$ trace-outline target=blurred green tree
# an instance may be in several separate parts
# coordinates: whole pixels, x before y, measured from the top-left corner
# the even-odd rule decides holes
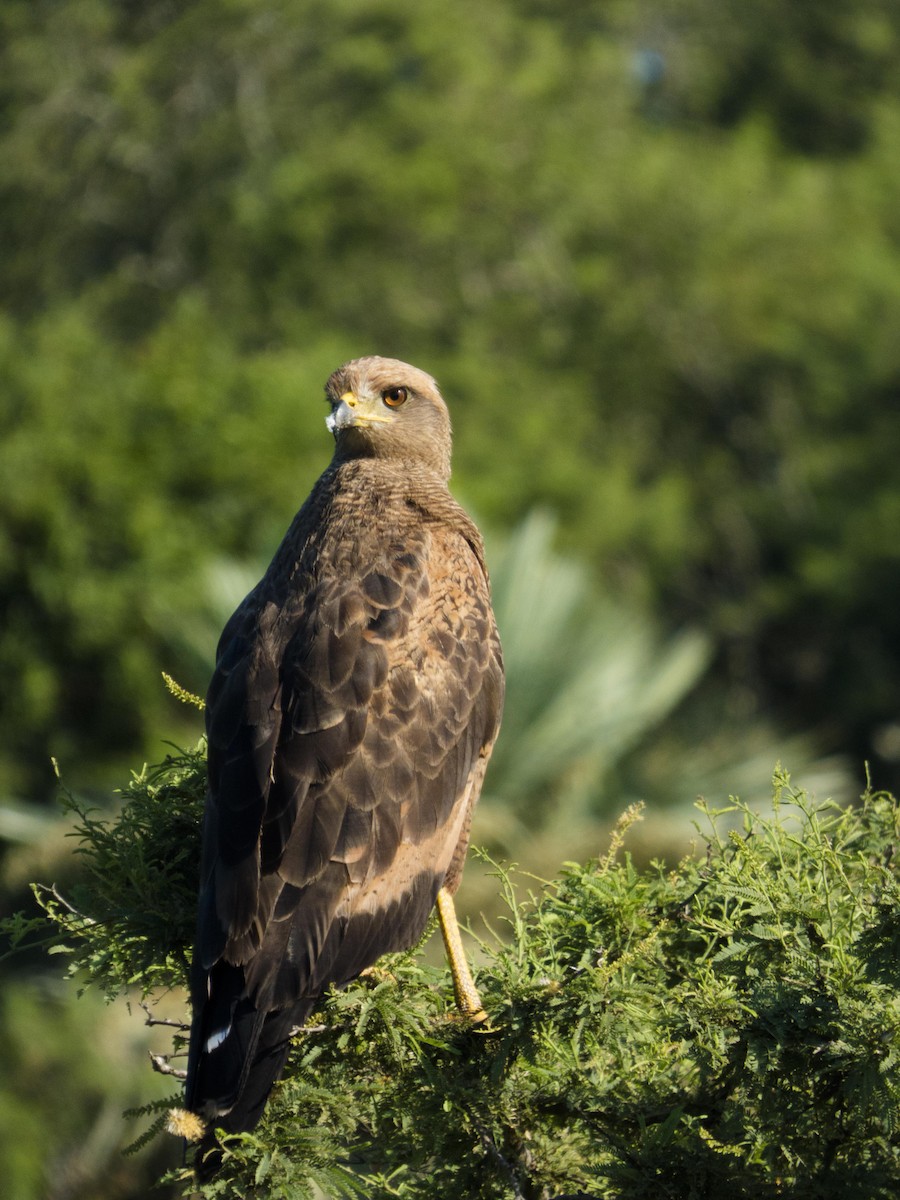
[[[900,45],[900,17],[879,0],[845,11],[834,5],[716,7],[694,0],[678,12],[620,0],[598,17],[590,6],[493,5],[488,13],[464,0],[425,12],[392,0],[211,4],[10,1],[1,12],[0,220],[4,228],[2,363],[3,496],[1,574],[7,790],[40,791],[39,747],[52,726],[58,752],[93,760],[129,751],[168,720],[146,689],[148,661],[180,673],[166,641],[146,634],[147,605],[187,614],[210,556],[257,554],[284,523],[325,454],[302,403],[338,361],[374,349],[421,362],[441,378],[457,419],[457,478],[485,519],[507,528],[538,500],[560,511],[565,545],[578,548],[621,594],[647,598],[672,626],[701,623],[714,638],[719,676],[736,712],[774,706],[798,728],[814,720],[831,744],[891,769],[900,634],[892,600],[900,575],[896,545],[900,287],[900,175],[895,148],[900,96],[889,65]]]
[[[123,1158],[122,1149],[133,1137],[133,1128],[123,1122],[123,1109],[146,1104],[172,1091],[148,1070],[144,1031],[124,1005],[109,1006],[95,993],[79,996],[72,986],[46,972],[26,980],[4,977],[0,1007],[0,1150],[4,1195],[11,1200],[130,1200],[164,1196],[154,1186],[161,1174],[179,1163],[177,1146],[157,1142],[152,1151],[137,1158]]]

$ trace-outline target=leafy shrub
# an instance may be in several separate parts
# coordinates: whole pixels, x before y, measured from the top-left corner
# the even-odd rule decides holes
[[[778,769],[772,813],[757,816],[737,799],[718,812],[701,803],[705,825],[699,850],[670,869],[659,861],[640,871],[621,847],[636,808],[623,817],[603,858],[565,868],[561,878],[524,902],[517,901],[507,872],[496,869],[509,906],[507,936],[484,941],[478,978],[490,1024],[475,1031],[455,1018],[446,971],[426,965],[416,951],[383,959],[373,972],[327,1000],[297,1043],[286,1076],[255,1133],[227,1139],[222,1173],[201,1189],[205,1196],[313,1197],[316,1185],[335,1195],[550,1199],[560,1197],[848,1197],[869,1200],[895,1195],[900,1178],[900,1008],[897,1003],[899,887],[892,868],[900,811],[890,795],[868,792],[855,809],[814,802]],[[81,847],[89,871],[70,908],[43,892],[44,905],[80,976],[110,995],[138,982],[156,989],[184,983],[192,913],[203,768],[199,751],[171,758],[132,781],[119,817],[106,823],[82,812]]]

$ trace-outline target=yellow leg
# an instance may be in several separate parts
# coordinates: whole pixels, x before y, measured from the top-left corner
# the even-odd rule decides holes
[[[481,1022],[487,1019],[487,1014],[484,1010],[465,956],[452,896],[446,889],[440,888],[437,897],[437,908],[440,926],[453,981],[456,1002],[461,1014],[474,1022]]]

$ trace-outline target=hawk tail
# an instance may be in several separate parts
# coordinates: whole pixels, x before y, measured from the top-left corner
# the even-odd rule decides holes
[[[218,981],[220,988],[212,987],[202,1021],[196,1021],[189,1056],[185,1106],[209,1125],[230,1133],[249,1131],[258,1123],[268,1095],[281,1075],[289,1052],[291,1030],[305,1021],[316,1001],[305,999],[274,1011],[259,1011],[249,997],[239,994],[243,989],[243,972],[232,966],[227,979]]]

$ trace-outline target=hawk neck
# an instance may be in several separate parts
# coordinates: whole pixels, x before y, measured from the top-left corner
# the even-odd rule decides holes
[[[451,494],[446,479],[422,463],[370,458],[334,459],[319,479],[285,537],[285,544],[293,544],[293,557],[302,545],[332,537],[338,526],[356,526],[364,540],[379,536],[376,529],[398,532],[412,524],[437,525],[456,533],[468,542],[486,576],[483,542],[476,525]]]

